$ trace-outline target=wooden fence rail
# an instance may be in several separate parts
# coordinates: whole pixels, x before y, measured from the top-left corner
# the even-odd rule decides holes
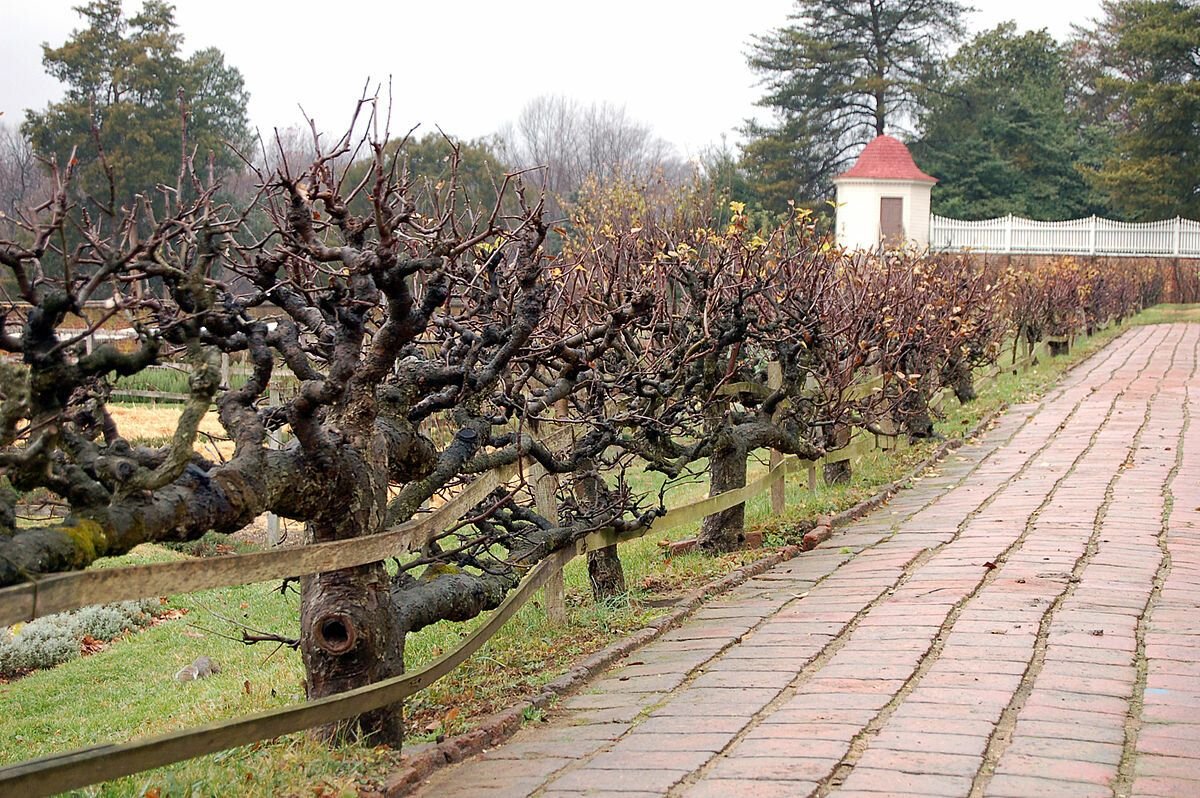
[[[294,577],[357,566],[421,550],[431,538],[452,525],[492,491],[525,476],[532,485],[540,475],[535,462],[509,464],[480,475],[445,504],[434,511],[372,536],[244,554],[228,555],[204,559],[62,573],[0,589],[0,625],[7,625],[94,604],[137,599]],[[571,425],[562,425],[540,439],[550,450],[563,445],[574,432]],[[861,398],[880,388],[883,382],[878,378],[860,384],[853,392]],[[672,522],[670,513],[655,524],[658,530],[673,528],[686,521]],[[727,386],[725,392],[734,393],[762,386],[752,383]],[[842,461],[851,455],[840,449],[831,458]],[[737,501],[704,513],[710,514],[743,502]]]
[[[535,565],[495,611],[455,649],[417,671],[318,700],[121,744],[102,744],[0,767],[0,795],[42,796],[76,788],[352,717],[405,699],[444,676],[476,652],[542,587],[573,559],[590,551],[696,522],[782,485],[788,473],[808,467],[810,488],[818,465],[860,457],[875,448],[879,437],[860,430],[849,445],[813,462],[788,455],[773,462],[768,472],[739,488],[673,508],[649,528],[618,533],[610,528],[592,533]],[[46,577],[31,583],[0,589],[0,626],[90,604],[149,597],[284,578],[374,562],[415,550],[497,487],[514,481],[533,465],[517,463],[483,474],[437,511],[374,536],[270,551],[186,561],[84,571]],[[1044,342],[1026,353],[1014,362],[998,365],[977,378],[989,380],[1006,371],[1026,368],[1046,352]],[[566,425],[541,438],[549,446],[560,445],[573,431]],[[883,384],[877,379],[857,386],[860,393],[876,390]],[[946,395],[944,388],[933,401],[939,404]]]

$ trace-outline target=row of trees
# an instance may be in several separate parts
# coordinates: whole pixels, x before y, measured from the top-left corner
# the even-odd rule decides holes
[[[1033,339],[1065,330],[1076,314],[1123,315],[1158,298],[1165,277],[1154,267],[1125,267],[1103,274],[1068,263],[1011,271],[959,259],[848,256],[819,235],[811,212],[790,205],[773,220],[671,175],[662,145],[611,108],[536,104],[510,152],[516,161],[559,158],[572,183],[556,183],[543,169],[515,170],[484,148],[435,137],[392,137],[373,97],[361,100],[356,124],[335,141],[282,133],[250,152],[243,119],[200,101],[206,91],[239,97],[240,77],[213,54],[182,59],[169,6],[152,2],[128,21],[114,0],[84,6],[89,26],[46,59],[77,90],[23,127],[46,157],[31,176],[32,195],[11,198],[0,222],[0,262],[6,292],[0,312],[0,525],[0,586],[78,567],[146,541],[194,539],[210,530],[235,531],[265,511],[305,523],[305,543],[358,538],[408,520],[487,470],[529,457],[562,479],[556,517],[540,516],[529,485],[499,488],[390,572],[380,563],[305,578],[298,638],[312,698],[402,673],[405,635],[441,620],[464,620],[497,605],[531,565],[593,531],[645,529],[664,512],[664,494],[637,495],[621,476],[629,468],[650,469],[672,481],[706,465],[716,493],[745,483],[747,454],[756,447],[813,457],[846,444],[850,427],[895,422],[915,437],[934,434],[929,398],[943,384],[970,400],[972,367],[994,359],[1006,334]],[[190,395],[172,441],[159,448],[129,440],[107,409],[113,381],[167,359],[190,366]],[[200,419],[213,404],[235,453],[215,462],[194,453]],[[737,508],[705,520],[702,547],[721,551],[739,544],[743,520]],[[335,735],[357,730],[398,745],[403,725],[394,707],[327,731]],[[120,320],[135,332],[132,346],[86,345],[96,327]],[[611,550],[592,558],[597,592],[617,590],[620,565]],[[301,383],[297,394],[278,406],[266,402],[272,377],[284,365]],[[254,372],[243,386],[221,385],[220,355],[245,357]],[[52,496],[61,513],[18,526],[17,517],[29,496]],[[577,431],[569,444],[548,448],[535,433],[565,414]],[[83,109],[88,135],[82,144],[55,123]],[[550,150],[550,130],[570,131],[580,150]],[[885,377],[883,389],[861,398],[854,385],[872,374]],[[281,450],[269,446],[269,436],[286,425],[293,440]],[[15,139],[9,148],[28,164],[29,149]]]
[[[64,97],[41,110],[28,110],[20,123],[0,118],[0,211],[13,212],[21,205],[34,206],[50,197],[48,158],[77,158],[73,190],[91,206],[118,210],[148,199],[162,209],[166,192],[178,187],[181,154],[185,154],[222,184],[225,199],[246,203],[256,190],[254,168],[271,172],[284,158],[303,164],[313,155],[312,130],[298,126],[258,136],[251,131],[246,113],[249,96],[241,74],[213,47],[184,56],[183,38],[176,26],[173,6],[162,0],[148,0],[135,16],[125,16],[122,0],[92,0],[77,9],[83,24],[60,46],[43,45],[45,70],[65,86]],[[535,98],[493,137],[456,144],[459,188],[477,197],[491,196],[507,171],[542,166],[551,218],[560,220],[588,177],[607,178],[616,174],[638,179],[655,173],[676,184],[687,179],[694,170],[644,124],[630,118],[623,108],[604,103],[583,104],[560,95]],[[391,147],[403,149],[415,173],[435,180],[452,160],[447,136],[436,130],[413,136],[397,136]],[[189,153],[179,152],[181,127],[186,127]],[[354,160],[357,154],[348,151],[342,160]]]
[[[1028,275],[957,259],[847,256],[816,233],[810,212],[794,209],[781,224],[758,225],[740,202],[716,205],[709,192],[618,180],[585,184],[559,251],[548,253],[542,197],[508,174],[485,204],[460,188],[460,150],[428,181],[412,174],[367,100],[362,124],[326,149],[315,136],[307,165],[283,155],[274,170],[255,173],[260,190],[248,206],[230,204],[184,143],[176,186],[120,212],[75,190],[78,162],[52,166],[49,203],[0,220],[0,261],[15,292],[0,308],[0,477],[0,586],[84,566],[147,541],[195,539],[211,530],[234,532],[265,511],[305,523],[305,543],[357,538],[418,517],[431,500],[452,494],[485,471],[530,457],[562,479],[556,517],[539,515],[530,485],[499,488],[390,571],[381,563],[305,577],[298,637],[312,698],[402,673],[405,635],[441,620],[465,620],[497,605],[531,565],[593,531],[645,529],[664,512],[665,494],[638,495],[621,476],[629,468],[656,470],[671,480],[707,466],[714,493],[745,484],[747,454],[758,447],[813,457],[847,444],[849,428],[893,421],[916,437],[934,434],[929,398],[944,383],[969,400],[972,367],[995,359],[1002,339],[1015,329],[1030,338],[1057,332],[1097,294],[1101,274],[1060,265]],[[107,409],[114,380],[166,360],[188,364],[191,391],[172,440],[159,448],[131,442]],[[1159,297],[1163,275],[1147,266],[1107,272],[1093,312],[1123,315]],[[229,460],[213,461],[194,452],[200,419],[213,404],[234,450]],[[719,552],[740,543],[743,518],[736,508],[705,520],[701,546]],[[335,735],[357,730],[398,745],[403,735],[399,711],[392,707],[328,731]],[[118,319],[136,333],[133,345],[87,347],[92,331]],[[247,358],[253,373],[242,386],[220,384],[220,354]],[[278,406],[267,401],[273,374],[284,365],[300,382],[298,393]],[[566,415],[576,431],[570,443],[548,448],[534,432]],[[30,496],[53,497],[60,515],[16,523]],[[619,569],[612,552],[594,557],[597,590],[609,590]],[[873,374],[885,377],[882,389],[862,398],[853,387]],[[293,440],[281,450],[269,446],[269,435],[287,425]],[[780,384],[768,380],[769,363],[780,364]],[[1018,314],[1045,307],[1031,322]]]
[[[794,200],[815,208],[832,195],[831,178],[846,168],[866,141],[884,131],[907,135],[921,167],[941,180],[934,190],[934,212],[966,219],[1013,213],[1048,220],[1096,213],[1135,220],[1200,215],[1200,176],[1195,119],[1200,118],[1200,9],[1193,0],[1105,0],[1102,17],[1061,44],[1043,30],[1020,33],[1012,22],[981,33],[951,52],[964,33],[964,7],[955,0],[798,0],[791,24],[755,39],[749,61],[767,89],[760,103],[774,112],[773,122],[748,122],[743,149],[716,148],[699,159],[703,177],[752,209],[780,217]],[[255,190],[247,162],[269,171],[283,152],[302,159],[311,131],[292,128],[255,141],[244,115],[248,96],[240,73],[210,47],[185,58],[171,5],[155,0],[127,19],[120,0],[94,0],[79,9],[85,25],[60,47],[45,47],[45,68],[67,86],[63,100],[27,114],[18,131],[0,121],[0,207],[12,209],[16,200],[46,199],[45,170],[34,155],[79,158],[76,190],[95,202],[123,208],[139,190],[160,202],[155,183],[175,184],[179,125],[188,125],[191,154],[243,201]],[[587,178],[658,178],[675,187],[691,180],[697,168],[619,107],[547,95],[531,102],[493,137],[459,144],[463,188],[484,196],[505,171],[543,166],[551,218],[566,219]],[[444,136],[430,132],[403,141],[420,174],[433,175],[450,159]]]
[[[847,167],[864,143],[883,131],[911,138],[917,163],[942,181],[933,194],[934,212],[965,218],[984,218],[1011,213],[1044,219],[1072,218],[1094,212],[1131,220],[1200,216],[1200,161],[1195,144],[1200,136],[1200,7],[1192,0],[1104,0],[1100,19],[1076,29],[1070,41],[1059,43],[1044,30],[1019,33],[1012,22],[979,34],[950,54],[949,45],[962,39],[965,6],[955,0],[798,0],[790,25],[756,39],[749,61],[768,89],[760,102],[775,113],[771,124],[751,123],[742,161],[744,198],[780,211],[789,199],[818,200],[832,195],[831,179]]]

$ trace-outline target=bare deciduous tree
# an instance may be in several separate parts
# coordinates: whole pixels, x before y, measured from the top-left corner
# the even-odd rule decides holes
[[[675,185],[689,177],[692,170],[677,154],[670,144],[655,136],[650,127],[630,118],[624,107],[603,103],[583,104],[563,96],[545,95],[532,100],[515,120],[498,133],[503,154],[508,162],[524,168],[545,166],[548,194],[562,207],[574,200],[589,177],[604,180],[619,178],[643,181],[655,175]]]
[[[50,197],[45,171],[39,162],[29,142],[14,128],[0,119],[0,211],[10,216],[18,213],[19,209],[26,207],[35,207]]]
[[[532,456],[547,471],[569,475],[612,443],[614,435],[602,416],[582,426],[572,445],[551,452],[529,433],[546,408],[579,390],[619,330],[636,323],[649,309],[645,295],[587,310],[567,329],[552,311],[563,295],[544,262],[540,200],[526,195],[517,176],[506,177],[501,193],[515,193],[516,215],[505,215],[500,197],[491,207],[461,207],[452,180],[437,184],[436,217],[418,213],[414,184],[384,153],[385,129],[379,139],[349,133],[303,166],[282,158],[274,172],[258,171],[260,190],[253,210],[220,205],[217,188],[183,163],[190,192],[164,189],[165,217],[146,201],[116,217],[87,215],[72,201],[73,157],[52,168],[54,200],[28,222],[14,220],[0,240],[0,262],[13,278],[19,296],[3,304],[0,349],[20,358],[1,362],[0,472],[7,484],[0,501],[0,586],[79,567],[147,541],[194,539],[210,530],[234,532],[265,511],[304,522],[306,543],[356,538],[414,518],[425,503],[492,468]],[[464,620],[497,605],[531,565],[598,527],[628,528],[649,523],[658,510],[635,511],[621,494],[580,514],[567,506],[558,518],[543,518],[531,509],[527,487],[503,487],[428,541],[391,576],[381,562],[302,579],[300,644],[310,698],[331,694],[403,672],[404,635],[442,619]],[[128,441],[106,407],[113,380],[169,358],[190,365],[190,394],[171,443],[151,449]],[[235,451],[226,462],[211,461],[193,451],[200,420],[213,402]],[[403,736],[399,708],[387,708],[324,731],[335,736],[358,730],[398,746]],[[63,517],[19,529],[13,518],[22,494],[33,491],[53,494],[69,509]],[[137,332],[131,348],[83,346],[88,335],[116,316]],[[242,387],[222,388],[217,364],[221,352],[245,355],[253,372]],[[337,163],[363,140],[374,161],[366,177],[351,186]],[[266,404],[268,386],[285,366],[299,382],[298,393],[277,407]],[[268,433],[287,425],[294,440],[281,450],[268,447]],[[370,197],[368,214],[351,214],[348,205],[359,194]],[[252,211],[271,221],[264,236],[246,224]],[[66,230],[79,241],[61,246]]]

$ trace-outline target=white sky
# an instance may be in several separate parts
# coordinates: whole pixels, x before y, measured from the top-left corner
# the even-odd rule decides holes
[[[726,136],[734,140],[741,121],[757,112],[753,103],[761,93],[744,57],[750,37],[785,23],[792,0],[744,0],[732,2],[673,0],[609,0],[603,3],[574,0],[340,0],[318,3],[311,0],[176,0],[177,20],[187,50],[216,45],[243,74],[250,94],[250,122],[265,131],[301,122],[298,103],[327,131],[342,128],[366,79],[395,79],[393,130],[437,124],[455,136],[467,138],[490,134],[515,117],[528,100],[548,92],[625,106],[632,118],[648,124],[688,156]],[[40,44],[60,45],[82,21],[70,8],[83,0],[0,0],[0,119],[15,125],[27,107],[41,108],[61,94],[57,83],[42,72]],[[1011,17],[1021,29],[1047,28],[1061,41],[1074,23],[1083,24],[1099,14],[1099,0],[976,0],[970,28],[981,31]],[[140,5],[139,0],[126,0],[127,14]]]

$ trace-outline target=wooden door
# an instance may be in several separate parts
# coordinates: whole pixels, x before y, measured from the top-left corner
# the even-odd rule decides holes
[[[905,239],[905,233],[903,219],[903,197],[882,197],[880,208],[880,225],[881,243],[886,247],[896,247],[902,245]]]

